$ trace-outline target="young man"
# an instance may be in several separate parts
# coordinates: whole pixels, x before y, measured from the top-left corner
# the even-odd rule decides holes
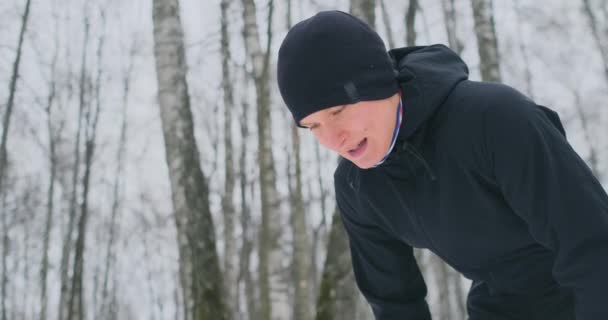
[[[470,320],[595,320],[608,318],[608,197],[598,181],[567,141],[557,113],[535,103],[517,91],[503,84],[469,81],[467,65],[453,52],[443,45],[394,49],[387,53],[380,37],[365,23],[350,15],[339,11],[326,11],[300,22],[289,31],[280,48],[278,62],[278,82],[282,96],[298,125],[308,128],[320,143],[342,157],[334,176],[337,201],[350,241],[353,266],[358,286],[369,302],[377,319],[430,319],[425,284],[412,254],[412,247],[428,248],[473,282],[467,301]]]

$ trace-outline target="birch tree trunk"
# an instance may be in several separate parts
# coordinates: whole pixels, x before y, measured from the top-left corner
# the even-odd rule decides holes
[[[475,30],[477,41],[480,60],[480,72],[483,81],[488,81],[501,82],[499,58],[499,54],[493,12],[492,0],[471,0],[472,7],[473,11]]]
[[[236,239],[234,234],[235,224],[235,210],[233,199],[235,184],[235,179],[233,153],[232,132],[231,134],[234,103],[233,89],[230,65],[231,55],[229,46],[230,42],[228,27],[228,11],[231,0],[222,0],[220,4],[221,10],[221,44],[222,66],[222,81],[224,108],[224,139],[225,157],[224,161],[225,169],[225,181],[224,192],[222,195],[222,205],[224,221],[224,270],[226,289],[226,300],[231,301],[236,301],[236,290]],[[238,308],[232,308],[232,318],[236,319],[238,314]]]
[[[456,13],[455,0],[442,0],[442,6],[445,24],[447,36],[448,36],[448,46],[458,54],[462,53],[464,46],[463,42],[458,36],[457,31],[458,21]]]
[[[14,100],[17,89],[17,84],[19,76],[19,71],[24,37],[28,23],[31,0],[27,0],[22,18],[22,22],[17,47],[15,59],[12,68],[12,72],[9,87],[9,95],[2,125],[3,130],[0,145],[0,195],[4,190],[4,178],[7,165],[7,143],[11,116],[14,105]]]
[[[267,37],[265,52],[262,48],[256,17],[256,6],[254,0],[242,0],[243,6],[243,16],[244,26],[243,33],[245,44],[245,50],[253,69],[253,77],[255,81],[257,112],[258,140],[258,166],[260,178],[261,222],[259,233],[259,246],[258,250],[259,260],[258,272],[259,294],[259,319],[274,319],[277,315],[277,307],[273,308],[273,301],[281,300],[283,294],[278,291],[281,285],[280,272],[282,257],[278,241],[280,234],[280,222],[277,207],[279,203],[276,187],[276,176],[273,156],[271,136],[269,59],[271,54],[270,49],[272,41],[272,26],[274,6],[273,0],[268,2]]]
[[[311,299],[310,282],[312,273],[311,268],[312,264],[309,261],[310,243],[302,190],[302,177],[300,147],[300,139],[297,127],[293,121],[290,121],[292,158],[287,161],[295,167],[292,173],[288,165],[288,182],[289,188],[291,216],[290,221],[291,222],[293,250],[292,257],[292,265],[294,292],[293,319],[298,320],[311,320]],[[288,0],[286,15],[287,25],[288,31],[291,27],[291,0]]]
[[[258,312],[256,308],[257,299],[254,284],[250,270],[250,260],[253,249],[253,241],[252,232],[250,226],[251,222],[250,213],[247,196],[247,191],[249,190],[247,176],[247,140],[249,136],[248,123],[250,106],[246,92],[244,91],[243,96],[242,114],[240,118],[240,125],[241,141],[239,159],[240,207],[240,224],[242,232],[242,236],[238,277],[237,283],[239,284],[237,292],[240,292],[240,285],[244,284],[244,294],[246,310],[246,319],[253,320],[258,320],[257,316]],[[244,88],[249,87],[248,81],[248,77],[244,78]],[[236,301],[241,301],[239,297]],[[242,305],[238,302],[237,305]]]
[[[220,271],[219,262],[215,245],[215,233],[209,205],[209,191],[206,179],[200,167],[199,152],[195,141],[193,123],[186,77],[186,66],[182,25],[180,20],[178,0],[153,0],[154,49],[158,87],[158,95],[165,146],[166,157],[169,173],[174,213],[177,231],[180,263],[180,278],[184,294],[185,316],[186,320],[230,319],[228,309],[224,299],[223,279]]]
[[[294,320],[306,320],[311,319],[310,311],[309,278],[310,265],[308,259],[308,254],[310,249],[306,218],[302,192],[302,178],[300,154],[300,142],[298,132],[298,128],[292,123],[292,145],[293,159],[295,168],[293,185],[290,189],[292,208],[291,226],[293,233],[293,266],[295,289]]]

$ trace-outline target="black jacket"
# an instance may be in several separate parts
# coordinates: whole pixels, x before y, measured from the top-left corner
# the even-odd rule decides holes
[[[471,320],[534,319],[566,319],[589,320],[608,319],[608,196],[588,167],[567,142],[564,130],[556,113],[535,103],[514,89],[497,83],[467,81],[468,70],[462,59],[443,45],[396,49],[389,52],[397,63],[403,96],[404,116],[397,143],[386,162],[377,168],[362,170],[343,158],[334,175],[337,201],[350,241],[353,266],[358,286],[369,302],[377,319],[431,319],[425,299],[426,287],[412,253],[412,247],[428,248],[473,282],[466,305]]]

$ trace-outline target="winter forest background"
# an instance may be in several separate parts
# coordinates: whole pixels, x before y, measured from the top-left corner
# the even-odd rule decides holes
[[[559,112],[572,144],[606,186],[608,169],[608,0],[424,0],[128,0],[4,0],[0,2],[0,113],[2,137],[0,149],[0,320],[39,319],[252,319],[371,319],[369,308],[359,295],[351,274],[347,240],[336,214],[332,176],[337,157],[319,148],[306,131],[296,130],[275,86],[275,66],[278,47],[289,26],[323,9],[339,9],[352,12],[372,24],[390,47],[418,44],[444,43],[460,53],[470,66],[471,78],[505,82]],[[426,250],[415,252],[429,288],[428,300],[435,319],[464,319],[468,282]]]

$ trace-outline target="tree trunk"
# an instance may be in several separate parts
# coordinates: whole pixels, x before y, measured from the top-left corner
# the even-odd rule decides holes
[[[2,209],[2,213],[0,216],[2,224],[2,272],[0,275],[0,289],[1,309],[0,320],[7,320],[7,291],[8,275],[7,262],[8,258],[10,241],[9,234],[8,219],[8,215],[6,203],[6,193],[0,193],[0,197],[1,201],[0,205]]]
[[[290,188],[292,213],[291,222],[293,234],[293,266],[295,289],[294,320],[306,320],[311,319],[310,310],[309,279],[310,263],[309,265],[308,254],[310,249],[306,218],[302,192],[302,178],[300,154],[300,142],[298,132],[298,128],[292,123],[292,145],[293,159],[295,168],[293,186]]]
[[[601,36],[600,26],[598,26],[597,18],[595,15],[596,10],[592,7],[589,0],[583,0],[584,10],[586,15],[596,44],[600,53],[603,64],[603,68],[605,79],[608,86],[608,27],[605,35]],[[608,18],[607,14],[605,18]],[[605,23],[608,23],[606,20]]]
[[[500,82],[501,78],[499,61],[499,54],[493,12],[492,0],[471,0],[474,18],[475,31],[476,35],[480,60],[480,68],[481,76],[483,81],[489,81]]]
[[[529,56],[524,41],[524,37],[519,37],[519,48],[523,58],[523,65],[525,74],[526,92],[529,97],[534,100],[534,93],[532,81],[532,74],[529,61]],[[516,16],[516,20],[517,30],[518,34],[523,35],[523,32],[521,27],[523,20],[521,17],[521,12],[519,4],[519,0],[514,0],[513,3]]]
[[[124,182],[123,178],[124,172],[127,137],[127,109],[133,66],[133,62],[137,48],[135,46],[136,42],[132,42],[131,48],[129,50],[128,63],[122,79],[122,118],[118,146],[118,152],[116,158],[116,170],[114,175],[114,179],[112,195],[112,204],[108,235],[108,243],[106,248],[105,263],[102,282],[100,316],[103,318],[110,320],[109,316],[112,314],[111,310],[111,303],[113,298],[110,294],[110,275],[116,261],[115,248],[114,248],[116,240],[119,236],[119,223],[117,222],[121,209],[122,197],[124,190]]]
[[[88,196],[90,188],[90,182],[91,172],[96,144],[96,139],[97,127],[101,105],[101,96],[100,92],[101,88],[103,68],[102,62],[105,39],[105,35],[103,32],[100,36],[96,53],[97,63],[97,69],[95,83],[95,104],[88,102],[85,114],[85,154],[83,182],[82,200],[78,225],[78,232],[75,247],[71,291],[70,295],[68,320],[84,320],[86,316],[83,294],[84,252],[86,246],[87,226],[89,217]],[[102,29],[104,31],[105,21],[105,15],[101,11]],[[85,46],[82,50],[87,50]]]
[[[7,165],[7,145],[10,122],[12,111],[14,104],[14,99],[17,89],[17,81],[19,77],[19,71],[24,37],[28,22],[31,0],[27,0],[24,11],[20,33],[18,42],[16,56],[13,65],[12,73],[9,85],[9,95],[4,116],[2,128],[3,128],[0,146],[0,194],[3,193],[4,187],[4,183],[3,182]]]
[[[388,11],[385,4],[385,0],[379,0],[380,5],[382,14],[382,18],[384,23],[386,33],[389,49],[395,48],[395,44],[393,36],[392,28],[390,22],[390,17],[388,13]]]
[[[209,191],[206,179],[201,171],[199,152],[195,140],[192,116],[186,78],[186,65],[184,48],[183,31],[179,14],[179,0],[153,0],[154,50],[158,87],[158,95],[165,146],[166,157],[169,173],[174,213],[177,231],[180,262],[180,276],[184,294],[185,318],[193,320],[221,319],[230,319],[224,299],[223,277],[220,271],[219,262],[215,245],[215,233],[209,205]]]
[[[287,161],[294,166],[294,172],[290,172],[288,164],[288,180],[290,198],[292,239],[293,248],[292,259],[292,269],[294,288],[293,320],[311,320],[311,309],[312,305],[310,295],[311,266],[309,262],[310,242],[308,235],[308,227],[304,205],[302,186],[302,177],[300,147],[300,139],[297,126],[292,121],[290,122],[292,143],[292,158]],[[287,29],[291,28],[291,0],[288,0],[286,15],[286,19],[288,22]]]
[[[272,319],[276,317],[278,311],[273,309],[272,302],[281,299],[283,294],[278,292],[281,282],[280,276],[282,256],[278,241],[280,234],[280,223],[277,208],[279,203],[276,187],[276,176],[272,148],[271,136],[269,59],[271,54],[270,49],[272,41],[272,19],[274,8],[273,0],[268,3],[268,22],[266,50],[262,50],[256,17],[256,6],[254,0],[243,0],[243,15],[244,27],[243,32],[246,53],[252,65],[256,91],[258,138],[258,166],[260,178],[261,222],[259,233],[259,244],[258,253],[259,257],[258,278],[260,294],[259,299],[259,319]]]
[[[328,235],[326,201],[328,193],[325,189],[323,183],[322,164],[320,147],[318,143],[314,143],[315,157],[317,165],[317,177],[316,181],[320,197],[319,199],[321,208],[320,215],[321,213],[321,220],[318,226],[313,226],[313,231],[311,251],[312,251],[311,256],[312,261],[311,263],[311,267],[312,275],[311,273],[312,283],[313,301],[316,301],[319,290],[319,284],[320,280],[318,275],[319,271],[317,266],[319,258],[319,246],[327,247],[327,233]]]
[[[78,208],[77,204],[78,200],[77,194],[78,188],[78,179],[80,171],[80,141],[82,133],[82,121],[85,108],[86,74],[87,56],[86,54],[88,46],[90,25],[89,22],[88,13],[85,13],[84,22],[84,30],[83,47],[81,59],[79,86],[79,100],[78,123],[76,133],[75,151],[74,152],[75,158],[73,166],[71,191],[68,222],[67,229],[63,243],[60,270],[60,291],[59,314],[58,319],[63,320],[68,319],[71,312],[71,300],[72,292],[71,281],[69,273],[73,241],[73,232],[75,225],[76,215]]]
[[[224,271],[226,286],[226,300],[231,301],[235,301],[236,295],[236,239],[234,234],[235,224],[235,210],[233,199],[235,184],[235,178],[233,158],[232,130],[232,124],[234,101],[230,64],[231,56],[229,45],[230,41],[228,29],[228,11],[231,0],[222,0],[220,4],[221,10],[221,44],[222,66],[222,81],[224,108],[224,139],[225,157],[224,161],[225,169],[225,183],[224,192],[222,195],[222,205],[224,220]],[[237,308],[231,308],[232,318],[237,319]]]
[[[41,286],[40,293],[40,320],[47,320],[47,299],[48,295],[47,288],[47,280],[49,264],[49,257],[50,235],[53,224],[54,196],[57,166],[56,151],[56,144],[57,134],[53,127],[53,106],[55,102],[56,92],[56,69],[58,57],[59,43],[57,25],[55,27],[55,43],[54,52],[51,64],[51,78],[49,82],[49,93],[47,97],[47,103],[46,107],[49,150],[49,184],[47,194],[46,218],[43,239],[42,259],[40,271],[40,282]]]
[[[350,0],[350,13],[366,22],[370,27],[375,28],[375,7],[376,5],[375,0]]]
[[[348,320],[356,318],[355,314],[359,296],[356,289],[350,254],[348,239],[342,223],[341,217],[337,209],[333,213],[331,229],[329,237],[326,260],[324,266],[317,302],[317,307],[316,320]]]
[[[461,54],[464,48],[462,41],[458,36],[457,30],[457,21],[458,23],[455,5],[455,0],[442,0],[442,6],[445,23],[446,31],[448,38],[448,46],[458,54]]]
[[[257,320],[257,299],[254,285],[250,270],[250,260],[253,248],[252,235],[250,228],[251,220],[249,207],[247,199],[248,182],[247,179],[247,140],[249,135],[248,128],[248,111],[250,108],[246,91],[244,94],[242,112],[240,119],[240,128],[241,140],[239,160],[239,172],[241,213],[240,220],[242,235],[239,270],[237,283],[240,289],[240,284],[244,284],[244,291],[246,311],[246,319],[253,320]],[[244,87],[248,87],[248,78],[245,76]],[[241,306],[241,303],[236,304]]]
[[[409,46],[415,46],[416,42],[417,34],[415,28],[415,22],[416,14],[419,8],[418,0],[410,0],[408,8],[406,14],[406,44]]]

